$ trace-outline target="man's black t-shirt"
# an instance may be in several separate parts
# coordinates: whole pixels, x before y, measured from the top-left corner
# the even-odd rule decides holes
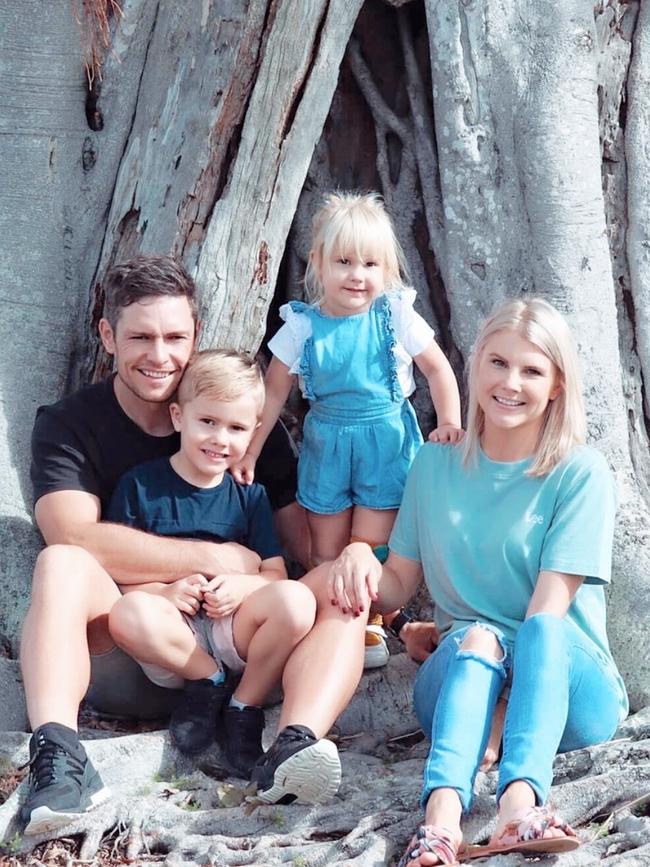
[[[84,388],[50,406],[38,408],[32,438],[32,456],[31,475],[35,502],[45,494],[57,491],[76,490],[91,493],[99,498],[104,513],[119,477],[136,465],[156,458],[169,456],[179,449],[179,434],[157,437],[146,433],[126,415],[118,403],[111,378]],[[265,486],[273,509],[279,509],[295,500],[297,451],[285,427],[279,422],[268,437],[257,465],[257,480]]]

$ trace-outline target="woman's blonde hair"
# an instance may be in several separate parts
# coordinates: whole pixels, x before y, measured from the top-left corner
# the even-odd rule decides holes
[[[409,288],[405,258],[382,200],[377,193],[362,194],[347,192],[335,192],[327,195],[312,221],[312,246],[304,280],[308,301],[318,303],[323,297],[323,273],[333,255],[354,253],[360,259],[374,259],[382,265],[386,292]]]
[[[475,463],[484,426],[484,413],[478,403],[476,389],[478,370],[487,341],[497,332],[513,330],[536,346],[548,357],[555,367],[560,388],[556,397],[548,403],[541,428],[533,462],[526,474],[539,477],[548,473],[577,445],[584,443],[586,435],[586,422],[578,360],[575,344],[567,322],[557,309],[541,298],[523,298],[503,304],[485,321],[477,337],[468,361],[468,412],[463,461],[466,466]]]
[[[179,385],[176,396],[176,402],[181,406],[201,395],[205,395],[216,400],[228,402],[235,400],[244,395],[251,396],[258,404],[258,416],[261,416],[265,395],[263,377],[258,363],[244,354],[230,350],[208,349],[196,353],[188,364]]]

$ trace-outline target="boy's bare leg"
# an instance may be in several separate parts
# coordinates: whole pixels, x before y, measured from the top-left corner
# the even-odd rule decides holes
[[[293,650],[313,626],[317,602],[309,588],[300,582],[288,581],[277,581],[269,584],[251,594],[242,604],[233,618],[233,634],[235,646],[240,657],[248,662],[234,695],[235,699],[245,705],[261,706],[274,686],[280,681],[287,659]]]
[[[89,553],[77,546],[53,545],[43,550],[37,560],[34,574],[31,603],[22,630],[20,657],[29,718],[33,730],[47,722],[56,722],[76,730],[79,705],[87,690],[90,676],[90,652],[101,653],[115,645],[108,632],[108,613],[120,594],[113,580]]]
[[[121,597],[111,610],[109,621],[111,634],[115,640],[127,653],[140,662],[159,666],[187,680],[207,679],[213,676],[219,667],[213,658],[197,644],[194,634],[178,609],[166,598],[149,593],[134,591]]]

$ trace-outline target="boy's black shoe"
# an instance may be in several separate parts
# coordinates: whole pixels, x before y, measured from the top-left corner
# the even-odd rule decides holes
[[[57,723],[47,723],[36,729],[29,742],[30,766],[27,795],[20,809],[21,819],[26,825],[24,833],[28,835],[41,835],[69,824],[82,814],[110,798],[110,793],[90,761],[74,730]]]
[[[341,778],[341,767],[337,749],[333,742],[326,739],[318,740],[310,729],[301,725],[291,725],[282,730],[267,753],[258,760],[253,769],[251,778],[257,785],[259,798],[264,802],[286,804],[296,801],[300,803],[317,804],[330,800],[338,790]]]
[[[227,676],[225,681],[216,685],[209,679],[187,681],[180,699],[170,718],[169,730],[172,743],[184,754],[196,754],[208,747],[215,738],[217,723],[222,708],[229,699],[234,685]]]
[[[228,707],[223,711],[218,739],[222,750],[222,757],[228,769],[238,776],[249,780],[252,769],[258,759],[263,755],[262,740],[262,733],[265,723],[265,718],[263,708],[247,706],[241,709],[234,707]]]

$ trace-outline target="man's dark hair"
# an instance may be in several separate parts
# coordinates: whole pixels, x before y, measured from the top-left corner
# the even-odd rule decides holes
[[[182,264],[171,256],[165,255],[140,254],[111,268],[106,276],[104,284],[105,293],[104,308],[104,315],[113,329],[115,329],[122,309],[134,303],[148,300],[163,296],[186,297],[190,306],[194,321],[198,318],[197,310],[196,287],[194,281]]]

